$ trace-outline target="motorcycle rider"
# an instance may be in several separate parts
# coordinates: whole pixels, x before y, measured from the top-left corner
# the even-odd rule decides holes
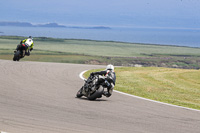
[[[34,45],[32,36],[29,36],[28,39],[21,40],[20,44],[17,45],[16,51],[13,52],[15,52],[19,50],[23,47],[25,47],[25,55],[29,56],[30,55],[30,51],[34,50],[33,49],[33,47]]]
[[[104,95],[107,97],[110,97],[112,94],[112,92],[114,88],[116,80],[116,76],[114,70],[114,66],[112,64],[108,64],[110,65],[107,65],[106,70],[97,72],[92,72],[91,75],[101,75],[103,76],[99,76],[99,79],[97,84],[95,85],[98,85],[104,82],[105,80],[106,79],[109,83],[109,88],[108,86],[107,91],[104,91],[103,94]]]

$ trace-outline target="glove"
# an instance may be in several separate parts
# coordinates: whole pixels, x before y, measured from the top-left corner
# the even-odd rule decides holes
[[[94,76],[95,74],[93,72],[89,75]]]
[[[32,48],[29,50],[32,51],[34,49]]]

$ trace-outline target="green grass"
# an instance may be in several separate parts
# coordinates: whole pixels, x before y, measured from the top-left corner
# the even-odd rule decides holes
[[[133,43],[111,42],[102,41],[82,40],[65,39],[43,38],[34,38],[35,45],[34,48],[37,49],[46,51],[47,50],[51,51],[64,52],[78,54],[97,56],[128,57],[145,57],[151,55],[172,55],[176,54],[177,55],[189,55],[194,56],[192,55],[200,56],[200,48],[179,47],[175,46],[165,46],[157,45],[137,44]],[[18,37],[10,37],[0,36],[0,50],[1,48],[10,49],[14,49],[19,42],[21,40],[26,38]]]
[[[146,98],[163,102],[181,106],[192,108],[200,110],[200,70],[177,69],[171,68],[142,67],[143,68],[129,67],[120,67],[115,69],[116,75],[117,77],[115,89],[119,91]],[[100,71],[98,70],[90,70],[83,76],[88,77],[90,72],[96,71]]]
[[[30,57],[26,57],[21,60],[41,61],[47,62],[64,62],[73,63],[96,64],[107,64],[111,63],[115,65],[122,66],[134,66],[138,64],[144,66],[172,67],[182,68],[199,69],[200,67],[200,48],[181,47],[175,46],[141,44],[129,43],[106,41],[98,41],[75,39],[61,39],[41,37],[35,37],[34,40],[35,45]],[[20,40],[25,39],[25,37],[11,36],[0,36],[0,59],[8,59],[12,60],[13,52]]]

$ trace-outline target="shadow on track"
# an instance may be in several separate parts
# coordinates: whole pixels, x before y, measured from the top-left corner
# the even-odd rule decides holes
[[[90,101],[98,102],[105,101],[109,101],[105,99],[100,99],[92,100],[88,100],[88,99],[84,97],[80,98],[74,97],[77,99]]]

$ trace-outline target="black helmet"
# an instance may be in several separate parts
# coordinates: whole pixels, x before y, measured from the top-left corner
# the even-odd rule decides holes
[[[29,36],[30,39],[32,39],[32,36]]]

